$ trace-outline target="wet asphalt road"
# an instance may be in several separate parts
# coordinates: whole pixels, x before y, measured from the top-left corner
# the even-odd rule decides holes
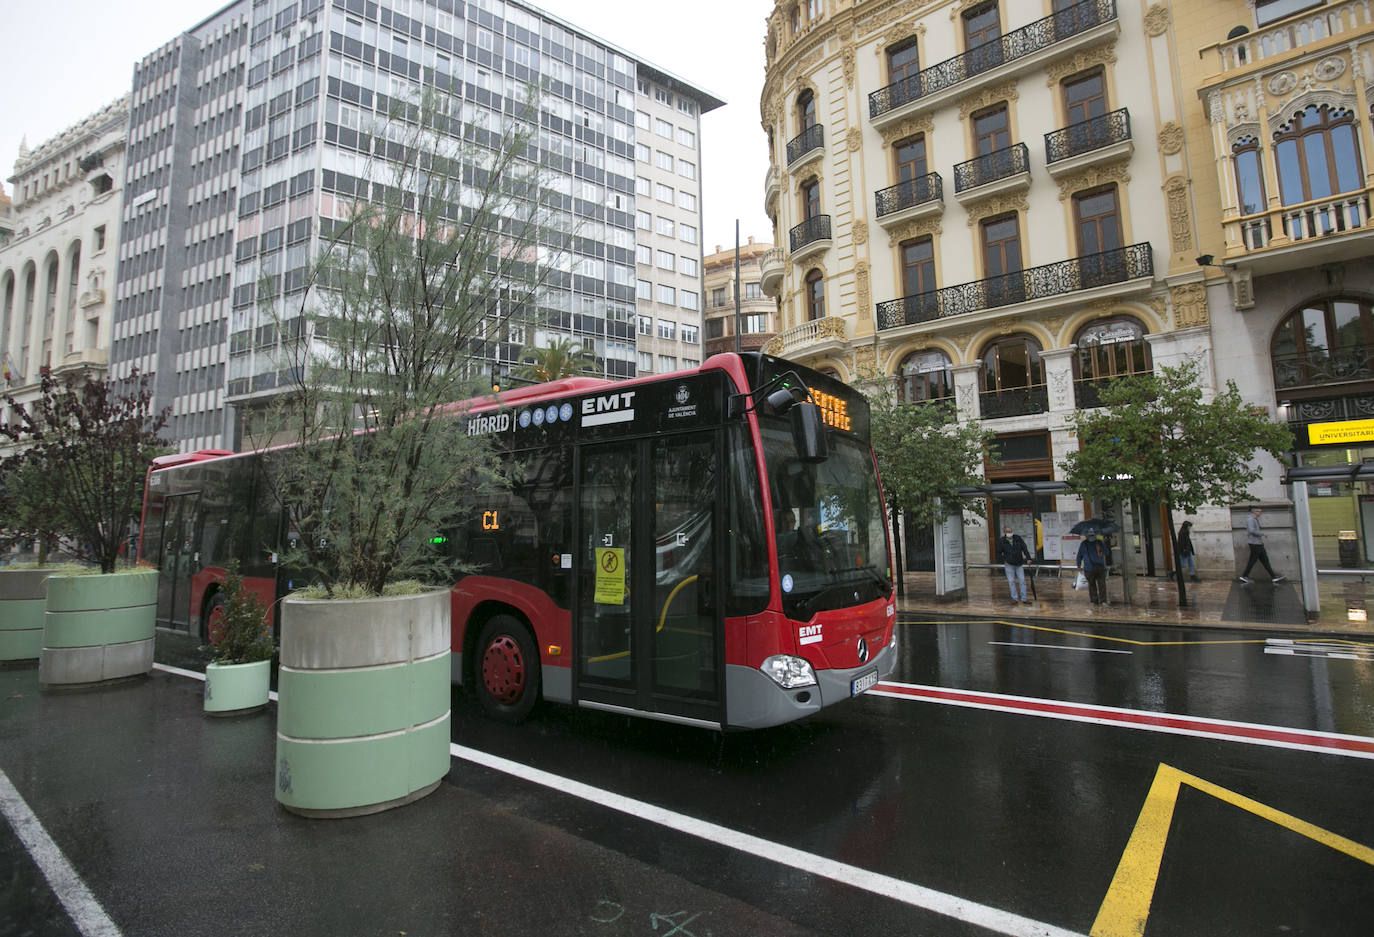
[[[1146,935],[1367,934],[1374,932],[1374,758],[1282,747],[1292,740],[1260,732],[1247,742],[1218,737],[1240,723],[1374,738],[1374,642],[1289,644],[1235,631],[1085,627],[1038,623],[904,624],[896,687],[940,687],[984,693],[976,708],[912,696],[870,694],[800,725],[730,736],[548,705],[521,728],[488,722],[460,695],[454,709],[455,767],[437,795],[379,817],[323,825],[287,817],[271,803],[271,716],[212,726],[182,713],[199,702],[195,681],[160,673],[145,683],[93,695],[9,701],[0,712],[0,764],[125,934],[488,934],[705,935],[893,933],[947,935],[1035,932],[1034,923],[1085,934],[1146,905]],[[0,936],[77,934],[11,831],[0,828]],[[1163,732],[1124,726],[1118,709],[1226,720]],[[261,890],[237,926],[215,927],[212,919],[238,888]],[[1021,697],[1113,708],[1029,715],[1015,710]],[[1142,829],[1163,849],[1112,888],[1122,855],[1141,857]],[[30,675],[6,671],[2,699]],[[110,719],[94,743],[81,727]],[[198,829],[210,845],[188,842],[182,828]],[[153,785],[151,803],[132,794],[139,783]],[[530,783],[531,768],[552,775]]]

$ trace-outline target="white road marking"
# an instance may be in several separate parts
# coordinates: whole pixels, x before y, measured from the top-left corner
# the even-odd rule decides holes
[[[1080,934],[918,885],[823,857],[605,790],[474,749],[452,744],[450,750],[453,756],[667,828],[805,872],[1013,937],[1083,937]]]
[[[59,901],[83,937],[120,937],[121,932],[89,890],[61,850],[52,839],[4,772],[0,770],[0,810],[40,870]]]
[[[988,641],[988,645],[1028,648],[1039,648],[1068,650],[1101,653],[1110,653],[1130,655],[1135,652],[1128,650],[1059,645],[1052,645],[1036,643],[1016,642]]]

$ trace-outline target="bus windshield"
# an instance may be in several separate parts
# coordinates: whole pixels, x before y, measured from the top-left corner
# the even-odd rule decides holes
[[[850,607],[890,595],[892,587],[886,531],[875,470],[868,447],[855,438],[838,432],[828,433],[829,456],[824,462],[809,463],[798,460],[791,430],[785,419],[760,420],[775,518],[779,573],[785,614],[794,620],[807,621],[818,612]]]

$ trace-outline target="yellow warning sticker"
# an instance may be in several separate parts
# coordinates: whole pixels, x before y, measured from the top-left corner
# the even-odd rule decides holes
[[[626,575],[625,576],[624,548],[597,548],[595,552],[596,571],[594,599],[597,604],[619,606],[624,604]]]

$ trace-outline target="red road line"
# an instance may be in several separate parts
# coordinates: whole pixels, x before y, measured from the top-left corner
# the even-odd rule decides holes
[[[886,682],[881,682],[869,693],[955,705],[1078,721],[1083,721],[1178,734],[1230,739],[1249,743],[1318,751],[1374,759],[1374,738],[1176,715],[964,690]]]

